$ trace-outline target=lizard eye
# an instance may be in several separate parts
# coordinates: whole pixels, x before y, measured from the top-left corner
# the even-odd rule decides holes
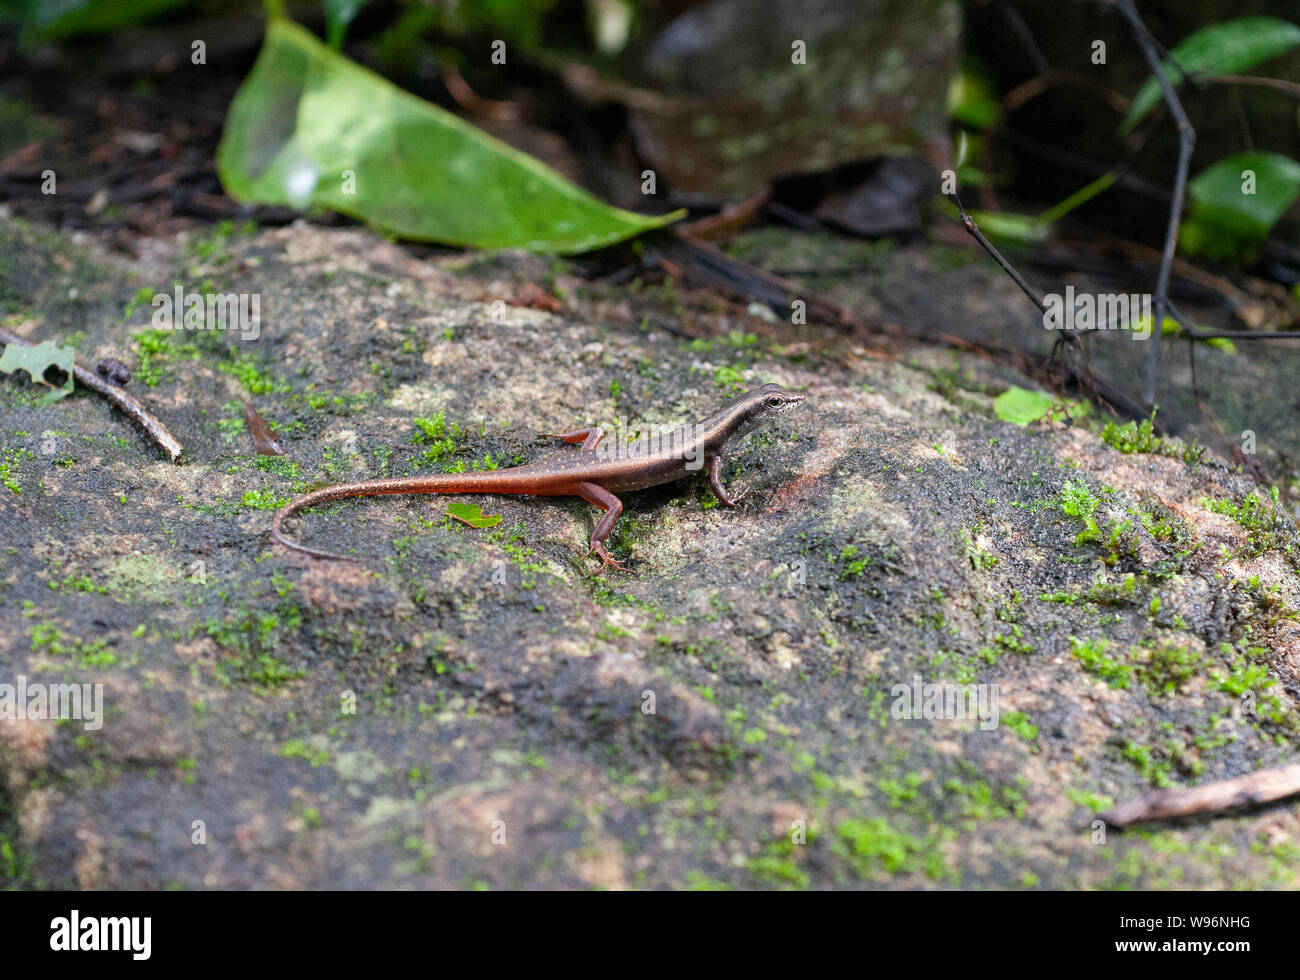
[[[778,396],[773,395],[768,397],[766,400],[767,405],[774,408],[780,407],[782,404],[782,399]]]

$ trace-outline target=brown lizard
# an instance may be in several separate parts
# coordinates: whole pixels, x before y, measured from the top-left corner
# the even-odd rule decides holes
[[[731,497],[721,483],[721,463],[729,444],[804,401],[806,396],[771,383],[737,397],[707,419],[619,445],[602,444],[603,430],[588,428],[557,434],[565,443],[581,444],[579,451],[556,454],[528,464],[496,471],[387,479],[349,483],[323,488],[293,499],[274,515],[273,536],[284,546],[314,557],[353,561],[357,559],[300,545],[284,537],[282,522],[294,513],[321,503],[347,498],[396,494],[468,494],[481,493],[580,497],[605,511],[592,533],[588,555],[595,554],[602,562],[597,574],[609,564],[625,571],[627,567],[607,553],[604,543],[621,515],[623,505],[616,493],[638,490],[683,479],[707,468],[711,488],[721,503],[733,508],[746,494]]]

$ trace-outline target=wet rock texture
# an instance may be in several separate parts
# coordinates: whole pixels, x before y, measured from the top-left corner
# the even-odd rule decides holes
[[[298,226],[161,250],[129,268],[85,245],[5,222],[4,252],[26,258],[4,281],[5,323],[34,337],[74,337],[83,363],[114,355],[186,448],[182,465],[165,464],[109,407],[85,392],[47,406],[27,379],[2,378],[0,680],[103,683],[104,725],[0,720],[0,881],[23,888],[393,888],[1294,887],[1300,844],[1298,804],[1119,833],[1093,824],[1096,811],[1154,786],[1193,784],[1296,760],[1300,582],[1295,528],[1251,481],[1211,453],[1120,453],[1100,438],[1100,424],[1013,426],[995,418],[991,400],[1014,377],[942,350],[873,358],[812,328],[776,328],[753,338],[736,311],[688,309],[683,318],[722,326],[721,339],[692,341],[657,328],[644,306],[678,302],[657,290],[587,287],[546,259],[407,251],[360,231]],[[446,497],[339,502],[293,522],[301,541],[363,556],[358,564],[316,562],[272,546],[267,529],[275,505],[295,492],[344,479],[513,464],[555,449],[541,434],[620,419],[669,424],[704,416],[735,391],[770,381],[809,392],[808,402],[773,429],[751,435],[723,472],[726,483],[755,490],[734,512],[718,506],[702,480],[631,495],[611,546],[635,571],[592,577],[583,557],[596,512],[582,501],[467,497],[504,521],[480,532],[445,517]],[[261,295],[260,337],[246,341],[216,331],[151,334],[148,296],[122,315],[141,286],[169,293],[173,284]],[[977,684],[998,721],[898,717],[916,683]],[[288,456],[257,457],[242,423],[245,399],[272,425]],[[540,283],[561,312],[534,308]]]

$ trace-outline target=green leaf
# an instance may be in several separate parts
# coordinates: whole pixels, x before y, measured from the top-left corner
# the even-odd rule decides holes
[[[446,512],[448,516],[477,529],[492,527],[500,523],[503,519],[502,515],[484,515],[478,505],[459,503],[450,503]]]
[[[1150,335],[1150,331],[1154,322],[1154,315],[1146,314],[1133,319],[1129,329],[1140,334]],[[1161,331],[1162,336],[1177,336],[1181,331],[1181,327],[1177,320],[1171,316],[1166,315],[1162,318]]]
[[[1060,399],[1046,392],[1012,386],[994,399],[994,410],[999,419],[1023,426],[1051,415],[1054,420],[1061,421],[1067,416],[1063,408],[1053,412],[1053,408],[1062,404]],[[1068,404],[1069,416],[1076,417],[1087,415],[1090,408],[1087,402],[1075,401]]]
[[[989,129],[999,116],[1000,106],[986,72],[968,60],[952,78],[949,86],[948,97],[949,113],[953,121],[977,130]]]
[[[1050,225],[1035,217],[1007,212],[970,211],[970,215],[980,229],[989,237],[1021,244],[1040,244],[1046,241],[1050,234]]]
[[[73,372],[75,349],[71,347],[61,347],[49,340],[30,347],[14,343],[6,345],[0,360],[0,372],[11,373],[25,369],[34,381],[55,389],[37,404],[44,404],[59,399],[72,392],[74,383]],[[44,375],[51,366],[58,368],[67,374],[66,382],[57,389],[44,380]]]
[[[1237,351],[1235,344],[1230,338],[1211,337],[1198,341],[1208,346],[1213,347],[1235,355]],[[1182,335],[1182,327],[1176,319],[1167,315],[1162,319],[1161,336],[1174,337]],[[1130,328],[1139,333],[1149,333],[1154,319],[1152,315],[1145,315],[1135,319]],[[1203,331],[1212,331],[1214,327],[1201,324],[1194,325],[1195,329]]]
[[[573,253],[596,249],[677,220],[685,211],[652,218],[607,206],[534,159],[490,137],[464,121],[416,97],[328,49],[304,29],[286,21],[272,21],[257,63],[233,101],[216,161],[225,191],[238,200],[305,208],[315,206],[347,214],[401,237],[482,248],[520,248],[541,252]]]
[[[1240,73],[1288,51],[1300,43],[1300,27],[1287,21],[1272,17],[1259,16],[1238,19],[1206,27],[1188,36],[1171,50],[1172,59],[1162,61],[1163,69],[1171,84],[1177,86],[1184,77],[1173,61],[1191,73],[1199,73],[1214,77]],[[1128,134],[1163,97],[1154,74],[1144,84],[1134,99],[1120,127],[1121,134]]]
[[[1300,163],[1279,154],[1259,151],[1233,154],[1208,167],[1189,182],[1188,191],[1192,203],[1187,221],[1180,233],[1180,243],[1186,252],[1221,260],[1244,258],[1264,241],[1272,228],[1300,196]]]

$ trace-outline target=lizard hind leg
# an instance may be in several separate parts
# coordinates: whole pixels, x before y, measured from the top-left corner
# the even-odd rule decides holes
[[[594,554],[601,559],[602,564],[593,575],[601,573],[606,566],[611,565],[619,570],[628,571],[627,567],[608,553],[604,543],[621,515],[623,505],[617,496],[595,483],[585,482],[578,486],[579,495],[585,500],[605,511],[592,533],[588,555]]]
[[[738,505],[749,493],[748,489],[733,497],[729,495],[721,481],[721,474],[722,456],[716,455],[709,458],[709,468],[708,473],[711,488],[721,504],[730,508]]]
[[[589,451],[595,449],[599,444],[605,432],[600,428],[590,427],[557,434],[545,433],[570,444],[581,444],[578,451]]]

